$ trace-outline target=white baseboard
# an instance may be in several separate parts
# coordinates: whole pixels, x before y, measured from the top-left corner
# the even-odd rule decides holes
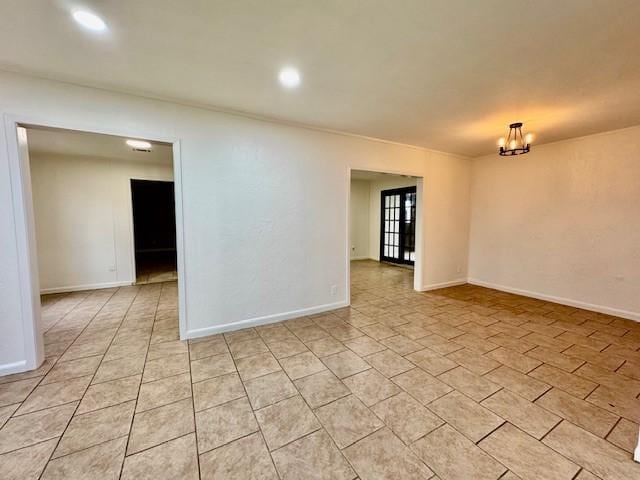
[[[371,257],[367,256],[359,256],[357,257],[351,257],[350,259],[351,261],[364,260],[368,260],[372,259]]]
[[[308,308],[243,320],[236,322],[202,328],[191,330],[187,330],[185,338],[188,339],[203,337],[237,330],[252,327],[264,325],[281,321],[329,311],[349,306],[349,301],[341,301],[330,304],[326,304]]]
[[[461,278],[455,280],[433,284],[422,286],[421,291],[427,291],[444,288],[454,286],[461,285],[467,283],[467,278]]]
[[[640,322],[640,312],[635,312],[594,304],[562,297],[555,296],[506,286],[484,281],[479,279],[469,278],[467,282],[474,285],[481,286],[506,292],[525,296],[560,304],[579,308],[592,311],[616,316]]]
[[[120,281],[118,282],[107,282],[103,283],[91,284],[69,286],[49,288],[44,288],[40,290],[40,293],[44,295],[45,294],[64,293],[80,291],[101,289],[108,288],[120,287],[125,286],[130,286],[135,283],[131,281]]]
[[[26,364],[26,360],[22,360],[22,361],[11,363],[0,365],[0,377],[3,376],[23,372],[27,370]]]

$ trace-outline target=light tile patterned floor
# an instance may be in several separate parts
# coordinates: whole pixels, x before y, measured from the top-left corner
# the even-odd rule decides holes
[[[167,283],[45,297],[43,306],[47,360],[39,370],[0,379],[0,479],[144,479],[363,479],[625,479],[640,478],[640,466],[631,460],[640,418],[640,323],[471,286],[463,286],[425,293],[412,292],[412,271],[364,261],[352,265],[352,308],[189,342],[178,341],[176,284]]]

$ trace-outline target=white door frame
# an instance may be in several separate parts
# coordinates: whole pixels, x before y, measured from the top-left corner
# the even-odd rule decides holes
[[[19,127],[30,126],[54,128],[148,140],[172,144],[176,217],[176,236],[178,283],[179,322],[180,338],[185,338],[187,330],[185,250],[184,239],[182,171],[180,139],[139,129],[122,130],[106,128],[90,122],[61,122],[54,118],[4,114],[3,119],[7,144],[14,223],[17,248],[21,317],[25,347],[25,361],[17,365],[14,373],[35,369],[44,361],[43,336],[41,329],[40,294],[34,216],[28,152],[20,150],[22,144],[26,150],[26,139],[19,139]]]
[[[424,174],[402,170],[386,169],[377,169],[365,167],[348,166],[346,178],[347,197],[346,216],[347,220],[346,257],[346,283],[347,303],[351,305],[350,286],[351,238],[351,178],[353,170],[386,174],[410,176],[416,178],[416,221],[415,244],[414,279],[414,290],[419,291],[423,291],[423,253],[424,241],[423,236],[424,194],[423,190],[424,186]]]

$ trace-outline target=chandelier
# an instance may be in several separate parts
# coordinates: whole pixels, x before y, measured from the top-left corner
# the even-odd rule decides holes
[[[499,151],[499,155],[504,156],[508,156],[524,154],[529,152],[533,138],[533,134],[529,133],[523,136],[522,129],[522,122],[517,122],[509,125],[509,132],[507,138],[503,137],[498,140]]]

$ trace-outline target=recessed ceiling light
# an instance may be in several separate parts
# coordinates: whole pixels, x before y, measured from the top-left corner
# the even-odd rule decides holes
[[[279,74],[279,80],[282,85],[288,88],[294,88],[300,85],[301,81],[301,76],[297,69],[290,67],[286,67],[281,70]]]
[[[126,139],[126,144],[135,149],[144,150],[150,150],[152,146],[150,142],[139,140],[128,139],[127,141]]]
[[[97,32],[106,30],[107,27],[105,22],[101,18],[94,14],[88,11],[84,10],[75,10],[71,13],[74,20],[82,26],[90,30]]]

